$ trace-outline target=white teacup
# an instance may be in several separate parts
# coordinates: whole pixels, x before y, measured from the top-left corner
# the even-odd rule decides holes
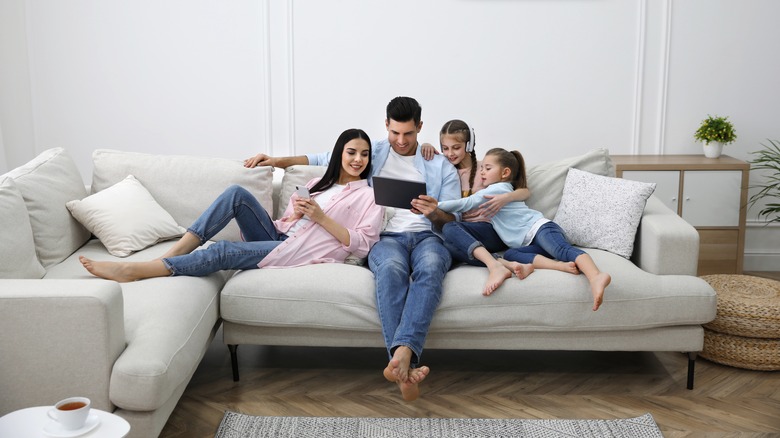
[[[88,417],[90,411],[91,403],[90,399],[85,397],[70,397],[56,403],[53,409],[49,410],[47,414],[50,418],[58,422],[63,429],[68,430],[75,430],[83,427]]]

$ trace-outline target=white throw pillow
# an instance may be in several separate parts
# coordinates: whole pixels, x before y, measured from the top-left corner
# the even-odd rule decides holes
[[[554,220],[563,229],[568,240],[574,245],[605,250],[629,258],[632,254],[636,232],[647,200],[655,190],[656,183],[647,183],[597,175],[572,168],[568,172],[565,182],[562,198]]]
[[[186,230],[178,225],[171,216],[160,206],[146,189],[133,175],[128,175],[125,179],[106,189],[80,200],[74,200],[66,203],[67,208],[76,219],[95,235],[113,256],[124,257],[161,241],[181,236]]]
[[[41,279],[45,274],[45,270],[37,258],[31,225],[24,199],[15,186],[12,179],[0,177],[0,218],[2,218],[2,226],[0,232],[0,278],[33,279]]]

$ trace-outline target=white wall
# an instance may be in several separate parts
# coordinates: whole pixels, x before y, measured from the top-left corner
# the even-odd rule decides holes
[[[386,135],[383,124],[385,103],[397,95],[414,95],[424,107],[422,140],[436,143],[438,129],[448,118],[463,118],[476,128],[480,150],[495,146],[521,149],[529,164],[562,158],[601,146],[616,154],[701,154],[691,135],[706,114],[729,115],[740,137],[725,153],[746,160],[765,138],[780,139],[780,91],[775,78],[780,77],[780,59],[773,51],[780,38],[780,2],[769,0],[437,0],[424,1],[312,0],[137,0],[129,3],[92,0],[1,0],[0,5],[0,141],[6,168],[18,166],[49,147],[63,146],[69,149],[88,183],[91,176],[91,152],[98,147],[145,152],[243,158],[259,152],[287,155],[328,150],[342,129],[360,126],[376,139]],[[780,271],[780,229],[760,226],[751,213],[745,264]]]

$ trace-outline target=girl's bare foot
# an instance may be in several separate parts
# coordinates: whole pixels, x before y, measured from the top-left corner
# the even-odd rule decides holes
[[[531,264],[523,264],[518,262],[510,261],[503,259],[499,259],[499,262],[521,280],[526,278],[529,275],[535,270],[534,266]]]
[[[611,277],[608,273],[601,272],[589,280],[594,301],[593,302],[593,311],[598,310],[602,303],[604,294],[606,287],[611,283]]]
[[[496,261],[495,263],[488,266],[489,272],[489,277],[483,289],[483,295],[488,296],[504,283],[503,282],[512,276],[512,272],[500,262]]]
[[[383,371],[383,375],[388,381],[398,383],[402,396],[407,401],[411,401],[416,400],[419,396],[419,390],[418,385],[429,373],[429,368],[424,366],[414,369],[410,369],[410,363],[412,355],[412,350],[404,346],[398,346],[395,351],[393,357],[389,362],[387,366]]]

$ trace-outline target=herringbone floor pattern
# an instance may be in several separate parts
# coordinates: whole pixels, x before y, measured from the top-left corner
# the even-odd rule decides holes
[[[384,349],[349,349],[243,346],[239,347],[240,382],[232,382],[228,350],[222,343],[220,331],[162,433],[161,437],[213,437],[224,411],[228,409],[253,415],[288,416],[433,417],[498,418],[614,418],[638,416],[650,411],[666,437],[780,437],[780,372],[749,371],[716,364],[701,358],[697,360],[695,390],[686,390],[687,356],[674,352],[563,352],[426,350],[424,360],[433,370],[422,386],[422,398],[414,403],[404,403],[394,385],[383,380],[381,370],[386,364]]]

